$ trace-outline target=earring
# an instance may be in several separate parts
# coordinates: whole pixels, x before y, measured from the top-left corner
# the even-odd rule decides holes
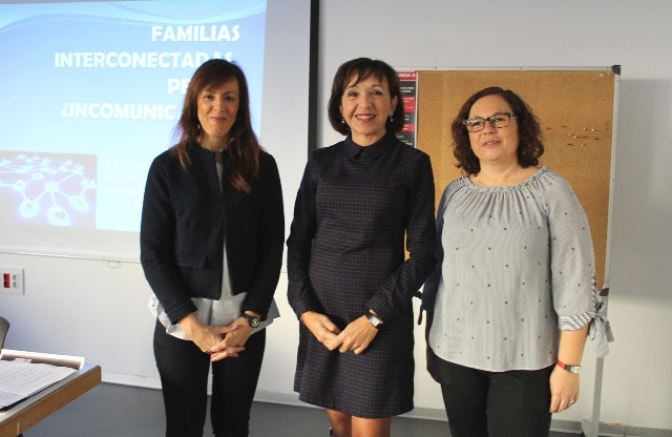
[[[394,121],[393,114],[389,116],[389,121],[392,122]]]
[[[344,117],[342,117],[341,122],[341,124],[345,124],[345,120]]]

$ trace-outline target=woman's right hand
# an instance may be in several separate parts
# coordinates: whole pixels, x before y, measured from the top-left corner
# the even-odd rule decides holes
[[[327,316],[311,311],[307,311],[301,315],[300,320],[308,328],[318,341],[330,350],[334,350],[340,346],[337,340],[338,334],[340,334],[340,330]]]
[[[214,347],[223,340],[225,334],[236,329],[236,326],[222,327],[217,327],[203,324],[196,318],[195,313],[191,313],[178,322],[180,327],[190,340],[204,353],[212,354]],[[243,351],[245,347],[238,347],[232,346],[219,353],[219,359],[230,357],[237,357],[239,352]]]

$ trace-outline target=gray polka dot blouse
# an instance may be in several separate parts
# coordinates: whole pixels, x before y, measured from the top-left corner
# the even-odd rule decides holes
[[[450,183],[443,194],[437,215],[438,265],[424,286],[423,308],[435,311],[428,344],[438,357],[457,364],[488,371],[535,370],[552,365],[557,358],[557,348],[560,330],[575,330],[591,322],[595,315],[597,299],[594,286],[594,258],[590,232],[586,215],[568,182],[558,174],[543,167],[529,179],[515,186],[499,187],[476,186],[465,176]]]

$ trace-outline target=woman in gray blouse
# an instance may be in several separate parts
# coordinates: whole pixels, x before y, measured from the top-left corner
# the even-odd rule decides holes
[[[606,333],[605,321],[597,315],[599,300],[594,288],[594,258],[588,221],[578,199],[565,179],[537,163],[544,151],[539,123],[526,103],[512,91],[492,86],[478,92],[466,101],[452,125],[455,157],[466,175],[450,183],[443,194],[437,216],[438,264],[424,286],[423,308],[427,310],[428,367],[432,376],[440,383],[452,437],[548,436],[552,413],[566,410],[576,402],[579,394],[579,373],[586,337],[600,324],[599,332]]]

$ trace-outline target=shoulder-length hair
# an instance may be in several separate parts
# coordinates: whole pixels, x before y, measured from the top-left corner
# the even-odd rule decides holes
[[[472,150],[468,132],[464,124],[464,120],[468,119],[470,111],[475,102],[486,96],[497,95],[503,98],[511,107],[517,121],[519,137],[517,152],[518,163],[523,167],[536,166],[544,152],[544,146],[542,140],[542,132],[537,118],[525,101],[512,91],[497,87],[488,87],[474,94],[465,102],[451,125],[451,130],[453,138],[454,155],[458,162],[456,168],[461,168],[468,174],[476,174],[480,172],[480,162]]]
[[[387,117],[386,126],[386,132],[400,132],[404,125],[404,113],[403,104],[398,75],[396,71],[386,63],[380,60],[374,60],[367,58],[359,58],[344,63],[339,67],[333,81],[331,94],[328,106],[328,116],[333,129],[346,136],[350,133],[350,128],[346,123],[342,123],[343,117],[340,110],[342,97],[345,89],[353,78],[355,78],[355,84],[365,80],[372,76],[381,81],[385,80],[388,85],[391,98],[398,101],[391,121]]]
[[[238,81],[239,91],[239,107],[236,120],[231,128],[230,137],[231,141],[228,147],[229,159],[229,183],[234,187],[249,193],[251,181],[258,174],[259,166],[259,156],[261,148],[252,127],[250,111],[250,103],[248,85],[244,74],[240,67],[223,59],[211,59],[200,66],[191,78],[185,97],[181,116],[175,128],[175,133],[180,139],[171,149],[185,169],[190,163],[188,148],[195,145],[201,132],[201,128],[197,113],[197,105],[199,94],[206,88],[216,88],[234,79]]]

